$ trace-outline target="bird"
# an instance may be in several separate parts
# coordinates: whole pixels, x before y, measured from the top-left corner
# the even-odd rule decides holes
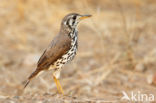
[[[42,55],[39,59],[37,63],[37,66],[34,72],[33,71],[29,77],[28,77],[24,86],[24,88],[26,88],[30,81],[35,77],[41,72],[47,70],[54,70],[52,74],[53,79],[56,85],[59,94],[64,94],[64,92],[59,81],[60,76],[60,72],[61,72],[63,66],[69,62],[72,61],[75,56],[77,52],[78,46],[78,32],[77,27],[79,22],[84,19],[91,17],[91,15],[83,15],[76,13],[71,13],[67,15],[63,18],[60,28],[59,32],[54,38],[49,45],[45,50]]]

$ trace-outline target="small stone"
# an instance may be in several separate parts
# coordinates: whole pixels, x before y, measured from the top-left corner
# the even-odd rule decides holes
[[[151,74],[147,76],[147,82],[148,84],[152,84],[153,82],[153,75]]]
[[[144,72],[146,69],[145,65],[142,63],[138,63],[137,65],[136,63],[135,70],[139,72]]]

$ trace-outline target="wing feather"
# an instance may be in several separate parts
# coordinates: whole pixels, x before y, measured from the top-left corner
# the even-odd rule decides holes
[[[70,49],[71,43],[70,37],[67,35],[63,35],[61,34],[56,37],[54,39],[48,47],[44,52],[40,58],[37,64],[37,68],[40,69],[48,69],[50,65],[54,63],[58,58],[60,58]]]

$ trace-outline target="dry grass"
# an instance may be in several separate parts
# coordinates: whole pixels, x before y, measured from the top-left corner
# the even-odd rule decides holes
[[[107,102],[124,103],[127,101],[121,101],[122,91],[129,93],[132,91],[140,91],[143,93],[153,93],[156,97],[156,88],[154,84],[149,84],[147,81],[148,77],[155,74],[156,70],[156,63],[155,65],[156,57],[156,24],[155,20],[156,4],[155,0],[95,0],[50,0],[1,0],[0,3],[0,53],[0,86],[0,103],[35,103],[54,103],[93,102]],[[57,90],[51,76],[51,71],[43,73],[37,78],[32,81],[24,93],[21,94],[23,85],[21,84],[35,68],[39,57],[48,44],[58,32],[61,20],[64,16],[71,12],[77,12],[83,14],[92,14],[93,18],[83,21],[79,26],[79,50],[77,55],[73,62],[65,66],[61,74],[61,83],[65,92],[65,96],[63,96],[56,94]]]

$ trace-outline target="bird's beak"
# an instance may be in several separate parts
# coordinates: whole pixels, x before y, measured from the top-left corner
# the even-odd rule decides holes
[[[80,20],[81,20],[91,17],[93,15],[81,15]]]

